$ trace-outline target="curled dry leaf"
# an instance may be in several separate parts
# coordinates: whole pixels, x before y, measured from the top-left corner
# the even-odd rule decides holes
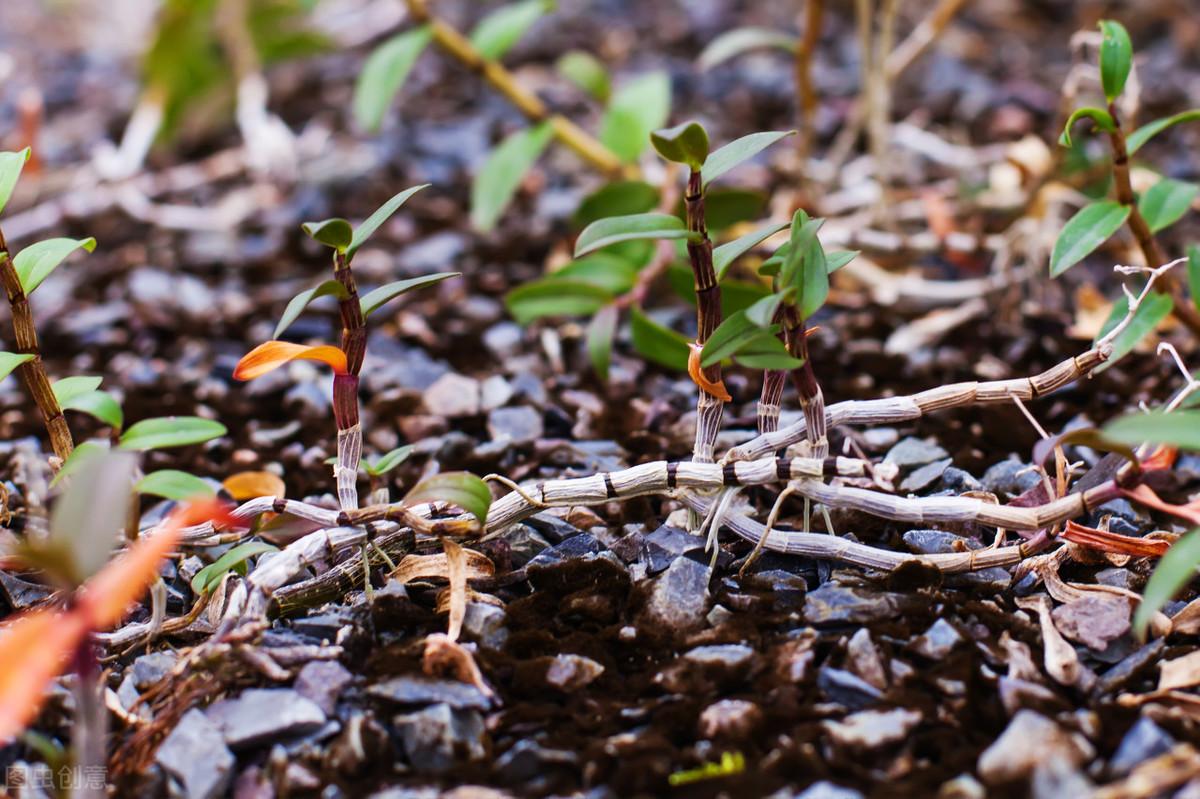
[[[282,479],[276,474],[266,471],[243,471],[235,474],[225,479],[221,484],[233,499],[240,502],[260,497],[271,496],[278,498],[284,498],[286,494],[286,488]]]
[[[235,379],[244,381],[254,379],[275,369],[293,360],[298,359],[320,361],[332,367],[335,373],[342,374],[347,372],[347,360],[344,352],[337,347],[330,345],[308,346],[288,342],[271,340],[259,345],[241,358],[232,375]]]
[[[1069,520],[1059,537],[1076,544],[1105,552],[1142,557],[1161,557],[1170,546],[1169,541],[1127,536],[1084,526]]]
[[[1200,685],[1200,649],[1178,658],[1161,662],[1160,669],[1159,691],[1167,691],[1182,688],[1189,688],[1196,685]]]
[[[694,342],[689,344],[688,371],[689,375],[699,388],[708,394],[724,402],[733,401],[721,379],[715,382],[709,380],[701,367],[701,353],[703,348]]]
[[[1058,683],[1067,686],[1074,686],[1080,678],[1082,671],[1075,649],[1068,643],[1054,625],[1051,613],[1050,600],[1044,595],[1018,598],[1015,603],[1022,609],[1037,613],[1042,633],[1044,653],[1044,665],[1048,674]]]
[[[419,579],[432,578],[449,579],[449,567],[445,553],[426,555],[409,555],[404,557],[390,576],[402,584],[406,584]],[[463,549],[467,580],[491,577],[496,572],[493,563],[483,554],[471,549]]]
[[[457,641],[465,618],[467,597],[467,564],[463,548],[449,539],[442,539],[443,547],[446,558],[449,583],[449,614],[447,635],[451,641]]]
[[[493,697],[494,693],[483,677],[470,651],[444,634],[434,633],[426,638],[422,667],[424,673],[430,676],[450,676],[459,681],[473,685],[488,697]]]

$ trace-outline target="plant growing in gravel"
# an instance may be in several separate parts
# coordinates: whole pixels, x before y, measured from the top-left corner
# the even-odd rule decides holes
[[[152,537],[140,539],[115,559],[112,555],[120,541],[136,468],[136,456],[122,451],[89,460],[55,504],[46,536],[29,539],[11,558],[23,567],[39,571],[65,593],[64,602],[14,616],[0,632],[0,744],[10,742],[36,715],[43,702],[46,685],[58,674],[69,669],[75,676],[75,722],[72,728],[73,752],[77,767],[103,767],[105,760],[105,731],[107,712],[102,697],[103,684],[91,634],[114,626],[157,578],[160,560],[177,545],[181,529],[190,524],[225,520],[224,511],[212,500],[190,503],[176,510]]]
[[[336,218],[303,224],[303,229],[313,239],[333,250],[334,277],[294,297],[287,306],[274,332],[275,339],[261,344],[243,357],[233,373],[237,380],[251,380],[294,360],[301,359],[323,362],[333,369],[333,410],[338,432],[338,452],[334,470],[340,507],[358,508],[357,476],[361,461],[362,443],[358,395],[359,375],[366,352],[366,319],[386,303],[410,291],[458,276],[459,272],[443,272],[386,284],[360,297],[352,269],[352,260],[358,249],[423,185],[407,189],[395,195],[356,228],[344,219]],[[340,345],[304,345],[277,340],[312,301],[324,296],[333,296],[337,299],[342,329]]]
[[[1164,177],[1138,195],[1131,180],[1130,161],[1148,141],[1169,128],[1182,122],[1200,121],[1200,109],[1189,110],[1156,120],[1131,131],[1127,120],[1122,116],[1122,101],[1133,66],[1133,49],[1129,34],[1121,23],[1102,19],[1098,66],[1105,105],[1075,108],[1068,119],[1060,139],[1062,146],[1073,147],[1071,131],[1080,120],[1090,120],[1095,131],[1106,134],[1112,155],[1111,174],[1115,199],[1096,199],[1079,210],[1063,227],[1054,246],[1049,265],[1051,277],[1061,275],[1103,244],[1125,226],[1136,242],[1148,267],[1160,267],[1168,261],[1155,235],[1179,221],[1188,211],[1200,188],[1195,184]],[[1172,275],[1163,275],[1162,288],[1138,309],[1138,317],[1117,346],[1116,360],[1172,313],[1195,334],[1200,335],[1200,248],[1190,247],[1188,277],[1192,297],[1189,301]],[[1116,303],[1104,333],[1123,317],[1128,304],[1124,297]]]
[[[605,107],[597,136],[593,136],[565,116],[550,111],[544,102],[520,83],[500,61],[538,19],[555,6],[552,0],[524,0],[500,7],[485,16],[466,37],[432,11],[425,0],[405,0],[415,26],[382,42],[369,56],[356,84],[353,106],[355,118],[363,129],[378,130],[391,103],[405,82],[417,59],[431,42],[484,79],[518,108],[531,125],[510,134],[493,150],[475,176],[471,196],[471,221],[478,230],[492,230],[525,177],[553,138],[612,180],[636,178],[638,158],[646,150],[648,133],[666,122],[670,107],[670,83],[666,72],[656,71],[641,76],[613,90],[606,70],[592,55],[574,50],[559,60],[559,71]]]

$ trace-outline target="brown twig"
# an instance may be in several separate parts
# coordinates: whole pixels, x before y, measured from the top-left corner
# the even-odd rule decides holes
[[[722,319],[721,290],[714,270],[712,256],[712,243],[707,233],[705,214],[704,187],[700,170],[691,170],[689,175],[685,203],[688,230],[698,236],[697,240],[688,240],[687,249],[692,269],[697,303],[697,346],[702,347],[719,325]],[[711,462],[722,415],[723,401],[706,390],[700,389],[697,403],[697,426],[692,460],[699,462]],[[711,385],[721,385],[721,365],[717,363],[703,370],[704,380]]]
[[[798,131],[797,146],[801,161],[801,167],[811,153],[814,133],[814,123],[818,102],[818,98],[812,78],[812,65],[820,37],[823,14],[824,0],[806,0],[803,33],[794,55],[794,67],[797,98]]]
[[[479,74],[516,107],[532,123],[549,122],[556,138],[601,172],[611,177],[636,177],[639,173],[635,166],[622,164],[619,158],[601,142],[564,116],[551,112],[539,98],[519,83],[512,74],[499,62],[485,57],[458,30],[430,11],[426,0],[404,0],[414,20],[429,26],[435,43],[469,69]]]
[[[20,365],[18,371],[25,386],[40,411],[55,455],[64,463],[74,450],[73,439],[46,372],[40,352],[36,330],[27,297],[21,283],[2,232],[0,232],[0,273],[11,309],[16,350],[19,354],[32,355],[32,359]]]

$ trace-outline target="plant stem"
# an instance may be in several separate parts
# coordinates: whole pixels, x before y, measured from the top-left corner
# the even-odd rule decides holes
[[[792,381],[798,392],[806,424],[807,438],[810,445],[810,457],[825,458],[828,450],[826,409],[823,394],[812,367],[808,349],[806,324],[793,306],[788,306],[784,315],[784,328],[785,340],[790,356],[804,360],[804,364],[791,372]]]
[[[1109,134],[1113,158],[1113,177],[1118,202],[1130,208],[1127,224],[1137,243],[1149,268],[1156,268],[1165,264],[1167,260],[1147,222],[1138,209],[1132,188],[1126,139],[1115,103],[1109,103],[1108,110],[1114,122],[1114,129]],[[1164,274],[1159,282],[1172,298],[1174,315],[1196,336],[1200,336],[1200,312],[1182,293],[1180,286],[1173,275]]]
[[[818,99],[812,79],[812,63],[820,37],[823,14],[824,0],[806,0],[803,34],[795,52],[794,67],[797,97],[798,128],[799,132],[797,146],[803,170],[803,161],[811,154],[814,131],[814,120],[818,103]]]
[[[541,99],[521,85],[507,69],[497,61],[485,58],[470,41],[455,28],[431,12],[426,0],[404,0],[415,22],[429,25],[434,41],[444,50],[471,70],[479,74],[514,105],[532,124],[549,121],[556,138],[601,172],[613,178],[634,178],[639,174],[636,166],[622,164],[621,160],[602,143],[564,116],[549,111]]]
[[[334,470],[338,493],[339,505],[342,509],[354,509],[358,508],[357,477],[362,448],[362,434],[360,421],[358,396],[359,374],[365,356],[366,342],[366,328],[356,284],[348,258],[339,251],[334,257],[334,276],[345,290],[346,298],[339,301],[339,311],[342,325],[341,347],[347,358],[347,373],[335,375],[333,387],[333,407],[338,430],[338,460]]]
[[[103,774],[106,762],[105,742],[107,723],[107,710],[103,701],[103,686],[100,680],[99,667],[92,641],[88,636],[76,651],[74,672],[75,682],[73,693],[76,705],[74,724],[71,730],[74,773],[72,781],[75,787],[69,795],[74,799],[102,799],[107,795],[104,781],[95,781],[95,775]]]
[[[0,231],[0,278],[3,282],[12,313],[15,344],[17,353],[33,355],[32,359],[18,367],[18,373],[41,413],[54,452],[60,462],[65,462],[74,450],[73,440],[61,408],[54,394],[41,357],[36,330],[28,301],[12,261],[6,240]]]
[[[692,269],[697,303],[697,344],[702,347],[722,321],[721,292],[713,266],[712,255],[712,243],[706,232],[704,190],[700,171],[692,170],[689,175],[685,202],[688,230],[699,235],[699,240],[688,242],[687,249]],[[697,427],[692,460],[699,462],[711,462],[722,413],[723,404],[721,400],[700,389],[697,404]],[[721,367],[719,363],[704,369],[704,376],[712,384],[721,382]]]

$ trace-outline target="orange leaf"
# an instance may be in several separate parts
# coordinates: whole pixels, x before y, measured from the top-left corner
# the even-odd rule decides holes
[[[701,367],[701,358],[702,346],[696,343],[689,343],[688,374],[700,389],[723,402],[733,401],[721,379],[715,382],[709,380]]]
[[[1186,520],[1193,525],[1200,525],[1200,501],[1196,501],[1183,505],[1175,505],[1164,501],[1150,488],[1143,483],[1132,489],[1123,488],[1122,492],[1126,497],[1156,510],[1170,514]]]
[[[241,359],[233,373],[234,378],[240,380],[249,380],[267,373],[293,360],[300,359],[320,361],[330,365],[336,373],[345,373],[347,369],[347,362],[345,354],[341,349],[331,345],[307,346],[288,342],[272,340],[259,345]]]
[[[1161,539],[1150,539],[1126,536],[1080,525],[1073,521],[1068,521],[1060,537],[1068,541],[1097,550],[1118,554],[1140,557],[1161,557],[1170,546],[1169,542]]]
[[[4,744],[25,728],[36,715],[42,705],[46,686],[62,669],[66,660],[82,641],[87,631],[84,617],[78,613],[64,613],[58,610],[41,609],[19,617],[0,631],[0,744]]]
[[[281,478],[272,472],[264,471],[244,471],[233,475],[224,480],[222,484],[231,497],[239,502],[260,497],[271,496],[278,498],[285,498],[286,488]]]
[[[1177,450],[1165,445],[1158,445],[1148,456],[1141,460],[1140,464],[1143,469],[1147,471],[1164,470],[1171,468],[1174,464],[1177,454]]]
[[[114,560],[87,582],[80,592],[78,607],[93,629],[106,629],[117,623],[124,615],[130,604],[137,600],[155,579],[159,563],[177,543],[182,528],[205,521],[223,522],[231,526],[238,526],[238,522],[229,517],[226,506],[214,499],[192,502],[171,515],[154,536],[139,539],[125,553]]]

